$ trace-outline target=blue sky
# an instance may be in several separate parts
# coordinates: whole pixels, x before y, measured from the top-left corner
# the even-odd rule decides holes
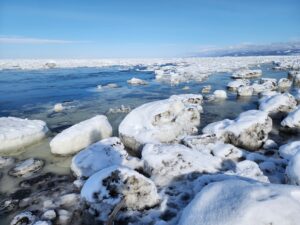
[[[202,49],[237,45],[245,43],[260,44],[300,40],[300,0],[184,0],[180,1],[176,0],[105,0],[63,0],[0,0],[0,58],[79,58],[142,57],[157,57],[184,56]]]

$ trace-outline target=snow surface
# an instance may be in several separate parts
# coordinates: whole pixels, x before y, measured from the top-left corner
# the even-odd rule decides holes
[[[0,152],[9,152],[14,151],[32,144],[39,141],[45,137],[48,130],[46,123],[40,120],[32,120],[24,119],[13,117],[0,117]]]
[[[64,130],[53,138],[50,143],[51,151],[53,154],[66,155],[72,154],[77,152],[93,143],[102,139],[110,137],[112,134],[112,128],[108,121],[106,116],[102,115],[99,115],[89,119],[81,122],[70,127]]]
[[[300,217],[300,188],[294,186],[269,184],[246,181],[235,179],[232,179],[210,184],[201,191],[184,210],[180,219],[179,225],[254,225],[263,225],[267,224],[278,225],[291,225],[298,224]]]

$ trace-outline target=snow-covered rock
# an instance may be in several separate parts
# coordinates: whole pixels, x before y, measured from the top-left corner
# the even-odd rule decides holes
[[[21,176],[28,176],[40,170],[44,165],[44,161],[39,159],[29,158],[29,159],[22,161],[18,163],[9,171],[9,175],[14,176],[20,177]]]
[[[227,98],[227,94],[226,91],[222,90],[215,90],[213,93],[214,97],[218,99],[226,99]]]
[[[16,215],[11,222],[10,225],[24,225],[22,224],[29,225],[33,225],[36,219],[36,217],[32,212],[28,211],[23,211],[25,212],[22,212]]]
[[[292,86],[292,81],[288,80],[290,79],[285,78],[281,78],[278,82],[278,88],[282,89],[286,89]]]
[[[200,151],[196,151],[187,147],[183,145],[175,144],[148,144],[143,148],[142,155],[142,159],[144,160],[145,168],[146,172],[150,174],[152,179],[156,184],[161,185],[166,185],[174,179],[192,172],[207,173],[214,173],[218,171],[222,168],[222,162],[221,158],[215,157],[209,154],[206,154]]]
[[[237,71],[232,74],[232,78],[237,79],[247,79],[259,77],[262,75],[262,71],[260,70],[254,70],[245,69]]]
[[[275,115],[279,113],[287,113],[293,111],[296,107],[296,105],[297,103],[295,99],[292,95],[288,93],[283,93],[285,94],[276,94],[269,97],[265,97],[260,100],[259,109],[260,110],[267,112],[270,115]]]
[[[133,77],[134,78],[132,78],[129,80],[127,80],[127,83],[133,85],[146,85],[147,83],[147,82],[141,79]]]
[[[216,182],[208,185],[200,192],[184,210],[179,221],[179,225],[254,225],[263,225],[267,224],[278,225],[290,225],[298,224],[300,217],[299,210],[300,212],[300,188],[295,186],[282,185],[278,185],[246,181],[235,179],[231,179],[220,182]]]
[[[296,75],[300,74],[300,71],[289,71],[288,74],[288,79],[293,81]]]
[[[254,92],[254,88],[250,86],[242,86],[238,88],[237,91],[237,95],[240,96],[252,96],[253,92]]]
[[[283,158],[288,160],[296,154],[300,149],[300,141],[293,141],[295,142],[291,142],[284,145],[280,146],[279,151],[280,156],[283,157]]]
[[[89,206],[99,213],[99,219],[107,221],[107,217],[117,205],[121,205],[127,209],[142,210],[148,207],[152,207],[159,203],[160,199],[155,184],[149,179],[135,171],[125,167],[112,166],[96,173],[89,178],[84,185],[81,191],[81,196]]]
[[[50,143],[51,151],[54,154],[66,155],[75,153],[95,142],[101,140],[101,139],[110,137],[112,134],[112,128],[105,115],[99,115],[90,119],[83,121],[68,128],[64,130],[60,133],[54,137]]]
[[[278,147],[278,146],[276,142],[270,139],[266,140],[263,146],[264,149],[268,150],[277,149]]]
[[[268,114],[262,111],[256,110],[250,110],[240,114],[235,120],[231,120],[227,119],[220,121],[212,123],[206,126],[202,131],[207,134],[216,134],[217,137],[222,138],[225,142],[233,144],[233,145],[251,150],[255,150],[261,147],[268,138],[268,134],[272,128],[272,121]]]
[[[32,144],[39,141],[45,137],[48,130],[46,123],[40,120],[32,120],[24,119],[13,117],[0,117],[0,152],[7,152],[14,151]]]
[[[185,94],[187,95],[178,95],[172,96],[168,99],[147,103],[138,107],[130,112],[121,123],[119,127],[119,133],[121,141],[123,142],[125,146],[133,150],[137,153],[139,153],[143,145],[147,143],[167,143],[174,142],[182,136],[195,133],[197,132],[197,127],[200,123],[200,112],[202,112],[201,104],[203,99],[201,95]]]
[[[138,166],[139,160],[136,158],[129,156],[119,138],[115,137],[104,139],[100,141],[89,146],[85,149],[76,154],[72,159],[71,168],[77,177],[88,177],[97,172],[105,168],[115,165],[121,165],[128,166],[134,168]]]
[[[293,79],[295,85],[298,86],[300,85],[300,72],[294,77],[294,81]]]
[[[289,183],[295,185],[300,185],[300,150],[298,150],[294,156],[293,155],[289,162],[287,167],[286,168],[286,173]]]
[[[300,128],[300,107],[299,105],[296,109],[288,114],[281,123],[281,126],[284,126],[282,127],[295,130],[299,130]]]
[[[232,91],[236,91],[239,87],[243,86],[247,86],[251,84],[250,83],[249,80],[243,79],[237,79],[233,81],[232,81],[227,84],[227,88]]]

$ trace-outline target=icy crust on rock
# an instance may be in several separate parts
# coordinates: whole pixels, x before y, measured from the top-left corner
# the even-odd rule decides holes
[[[138,107],[130,112],[121,123],[119,127],[119,132],[120,138],[124,145],[138,153],[139,153],[143,145],[147,143],[168,143],[176,141],[181,136],[192,134],[197,132],[197,127],[200,123],[200,113],[202,109],[201,105],[202,101],[202,95],[185,94],[187,95],[178,95],[172,96],[168,99],[147,103]]]
[[[270,117],[268,117],[267,113],[257,110],[250,110],[240,114],[235,120],[231,120],[227,119],[220,121],[212,123],[203,128],[202,132],[206,134],[213,134],[227,142],[239,147],[243,147],[250,150],[255,150],[261,147],[268,137],[268,133],[272,130],[272,121]]]
[[[300,127],[300,107],[299,105],[296,109],[288,114],[281,123],[281,124],[283,127],[294,128],[299,129]]]
[[[120,204],[129,209],[138,210],[142,210],[148,207],[152,207],[159,203],[160,199],[155,184],[149,179],[135,171],[125,167],[112,166],[96,173],[89,178],[84,185],[81,191],[81,197],[95,210],[100,214],[100,220],[108,216],[117,205]]]
[[[296,153],[290,160],[287,167],[286,168],[286,173],[288,180],[289,183],[295,185],[300,185],[300,147],[299,149]]]
[[[232,78],[237,79],[245,79],[254,78],[258,77],[262,75],[262,71],[260,70],[253,70],[247,69],[243,69],[238,71],[237,71],[232,74]]]
[[[161,186],[166,185],[174,179],[179,178],[184,175],[188,174],[192,172],[207,173],[214,173],[218,171],[222,168],[222,161],[221,159],[205,153],[199,151],[195,151],[183,145],[175,144],[148,144],[143,148],[142,155],[142,159],[144,160],[145,168],[146,172],[150,174],[153,181],[157,184]]]
[[[278,225],[289,225],[296,224],[300,221],[300,216],[299,212],[300,208],[300,188],[294,186],[269,184],[233,179],[232,179],[210,184],[201,191],[184,210],[181,216],[179,223],[181,225],[213,225],[263,225],[267,224]]]
[[[265,97],[260,100],[259,109],[260,110],[267,112],[270,114],[283,113],[285,113],[293,111],[296,107],[297,103],[295,99],[292,95],[288,93],[281,94],[277,93],[279,94],[275,94],[268,97],[268,96]]]
[[[230,90],[234,91],[238,89],[238,88],[242,86],[246,86],[250,85],[250,84],[249,80],[243,79],[237,79],[233,81],[232,81],[227,84],[227,88]]]
[[[71,168],[77,177],[88,177],[97,172],[105,168],[115,165],[120,165],[127,166],[133,168],[133,169],[140,166],[139,159],[134,157],[129,156],[119,138],[115,137],[104,139],[96,143],[89,146],[85,149],[76,154],[72,159]]]
[[[112,134],[112,128],[106,116],[102,115],[98,115],[90,119],[83,121],[68,128],[64,130],[60,133],[54,137],[50,143],[51,151],[53,154],[66,155],[72,154],[77,152],[93,143],[102,139],[110,137]]]
[[[14,151],[32,144],[39,141],[45,137],[48,130],[46,123],[40,120],[34,120],[24,119],[13,117],[0,117],[0,152],[7,152]]]
[[[295,142],[291,142],[287,144],[280,146],[279,151],[280,156],[284,158],[285,159],[289,160],[291,158],[296,154],[299,149],[300,151],[300,141],[293,141]]]
[[[237,91],[237,95],[240,96],[252,96],[253,92],[254,92],[254,88],[250,86],[242,86],[238,88]]]

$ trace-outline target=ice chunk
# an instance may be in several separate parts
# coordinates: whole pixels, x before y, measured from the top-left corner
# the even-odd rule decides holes
[[[222,90],[215,90],[213,93],[214,97],[218,99],[226,99],[227,98],[227,94],[226,91]]]
[[[29,159],[22,161],[16,164],[14,168],[13,168],[9,171],[9,175],[14,176],[28,176],[40,170],[44,165],[44,161],[39,159],[29,158]]]
[[[129,80],[127,80],[127,83],[133,85],[146,85],[147,83],[147,82],[141,79],[133,77],[134,78],[132,78]]]
[[[276,94],[269,97],[265,97],[260,100],[260,102],[259,109],[263,111],[267,112],[270,114],[285,113],[293,111],[296,107],[297,102],[296,101],[294,97],[288,93],[283,93],[285,94]]]
[[[32,120],[24,119],[13,117],[0,117],[0,152],[7,152],[20,149],[27,146],[39,141],[45,137],[48,130],[46,123],[40,120]]]
[[[262,71],[260,70],[254,70],[245,69],[237,71],[232,74],[232,78],[237,79],[245,79],[254,78],[258,77],[262,75]]]
[[[139,165],[139,159],[129,156],[120,140],[116,137],[104,139],[96,143],[89,146],[84,150],[81,151],[74,156],[72,160],[71,168],[74,173],[79,177],[88,177],[100,170],[114,165],[125,165],[134,168]]]
[[[204,188],[196,196],[188,206],[184,209],[179,222],[180,225],[213,225],[263,225],[267,224],[282,225],[286,225],[297,224],[300,219],[300,214],[298,213],[300,209],[300,188],[295,186],[269,184],[233,179],[223,181],[210,184]]]
[[[254,92],[254,88],[250,86],[242,86],[238,88],[237,91],[237,95],[240,96],[252,96],[253,92]]]
[[[280,146],[279,151],[280,156],[284,158],[289,160],[291,157],[295,155],[298,150],[300,150],[300,141],[293,141],[295,142],[291,142],[287,144]]]
[[[227,87],[229,90],[236,91],[239,87],[244,86],[248,86],[250,84],[249,80],[243,79],[239,79],[232,81],[227,84]]]
[[[145,170],[149,173],[156,184],[161,185],[166,185],[171,181],[183,175],[188,174],[192,172],[207,173],[214,173],[220,170],[222,166],[222,160],[217,157],[213,157],[212,155],[190,149],[183,145],[175,144],[147,144],[144,148],[142,152],[142,158],[145,164]]]
[[[285,127],[293,129],[300,129],[300,107],[299,105],[296,109],[288,114],[281,123],[282,126]]]
[[[289,183],[293,184],[294,185],[300,185],[300,148],[296,153],[290,160],[286,169],[286,174],[289,181]]]
[[[239,147],[243,147],[250,150],[255,150],[261,147],[267,139],[268,135],[272,128],[272,121],[270,117],[268,117],[267,113],[257,110],[250,110],[240,114],[235,120],[231,120],[227,119],[220,121],[212,123],[203,128],[203,133],[210,134],[216,134],[218,138],[222,138],[225,142],[230,143],[234,145]]]
[[[96,173],[89,178],[84,185],[81,191],[81,196],[95,211],[99,213],[99,220],[107,220],[107,217],[117,205],[121,204],[128,209],[142,210],[148,207],[152,207],[159,203],[160,199],[156,187],[152,181],[144,176],[135,171],[125,167],[112,166]]]
[[[174,142],[182,136],[195,133],[197,132],[197,127],[200,123],[200,113],[202,109],[201,105],[202,101],[202,95],[197,95],[188,94],[184,95],[178,95],[172,96],[168,99],[148,103],[138,107],[130,112],[121,123],[119,127],[119,133],[121,140],[125,146],[133,150],[137,153],[139,153],[143,145],[147,143],[165,143]]]
[[[112,134],[112,128],[108,121],[106,116],[102,115],[98,115],[90,119],[83,121],[68,128],[64,130],[60,133],[54,137],[50,143],[51,151],[54,154],[66,155],[75,153],[86,147],[91,144],[104,138],[109,138]]]
[[[288,80],[290,79],[285,78],[281,78],[278,82],[278,88],[282,89],[286,89],[292,86],[292,81]]]

